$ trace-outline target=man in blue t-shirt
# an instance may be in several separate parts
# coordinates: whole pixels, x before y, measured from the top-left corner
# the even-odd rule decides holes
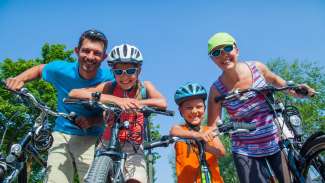
[[[95,30],[87,30],[80,36],[78,47],[75,48],[75,52],[78,58],[78,62],[68,62],[59,60],[46,64],[35,66],[27,70],[15,77],[6,79],[6,84],[9,89],[18,90],[23,87],[26,82],[34,79],[41,78],[50,83],[56,88],[58,100],[58,111],[66,113],[76,112],[77,116],[76,120],[73,122],[61,117],[57,117],[53,134],[54,142],[49,152],[48,161],[48,182],[65,183],[73,182],[75,169],[76,169],[81,183],[92,161],[94,156],[96,137],[102,133],[103,127],[101,112],[87,109],[80,105],[67,105],[63,103],[63,98],[68,97],[68,93],[73,89],[93,86],[105,81],[114,79],[111,71],[100,67],[101,63],[106,57],[107,40],[105,36],[102,32]]]

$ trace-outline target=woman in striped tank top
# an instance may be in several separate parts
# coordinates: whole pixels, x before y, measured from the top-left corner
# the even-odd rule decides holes
[[[237,172],[241,183],[260,183],[269,182],[268,177],[265,172],[266,161],[267,159],[279,182],[289,182],[288,176],[283,173],[287,170],[286,164],[281,157],[281,153],[278,143],[279,138],[277,132],[277,128],[273,120],[273,116],[270,111],[263,95],[254,93],[247,93],[246,99],[237,98],[219,103],[215,103],[214,99],[218,96],[229,92],[235,89],[243,89],[261,87],[270,84],[279,87],[286,85],[286,81],[277,75],[273,73],[263,64],[257,61],[245,62],[238,62],[238,55],[239,51],[235,39],[227,33],[218,33],[211,37],[208,43],[208,47],[209,55],[214,62],[223,72],[221,76],[214,82],[210,89],[208,105],[208,126],[216,127],[216,122],[221,119],[221,106],[225,107],[231,119],[235,121],[253,123],[258,127],[255,131],[243,134],[234,134],[232,137],[232,152]],[[308,89],[310,96],[315,91],[304,83],[301,87]],[[289,91],[293,96],[301,97],[293,91]]]

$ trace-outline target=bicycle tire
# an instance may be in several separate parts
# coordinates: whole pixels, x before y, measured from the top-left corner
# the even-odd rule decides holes
[[[25,162],[21,171],[20,171],[17,177],[18,177],[17,180],[18,178],[18,183],[28,183],[28,182],[27,178],[28,180],[27,171],[27,166]]]
[[[310,170],[310,168],[312,168],[317,171],[320,181],[317,182],[320,182],[325,183],[325,135],[321,136],[319,136],[313,140],[309,141],[309,145],[304,146],[305,148],[301,150],[301,155],[305,161],[304,167],[302,167],[302,173],[307,180],[308,178],[308,174]]]
[[[113,169],[113,160],[108,156],[99,156],[95,158],[93,162],[86,178],[85,179],[85,183],[108,183],[110,182],[109,177],[109,175],[112,175]]]
[[[325,136],[325,133],[321,131],[319,131],[314,133],[304,142],[304,143],[301,149],[300,153],[302,154],[306,154],[306,150],[307,152],[309,148],[310,149],[309,147],[313,144],[310,143],[319,137],[323,136],[324,134]]]

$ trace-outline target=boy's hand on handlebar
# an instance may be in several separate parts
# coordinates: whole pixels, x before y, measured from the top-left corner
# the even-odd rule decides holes
[[[16,91],[17,91],[23,87],[25,83],[21,80],[15,77],[14,78],[10,78],[6,79],[5,84],[6,82],[6,87],[11,90]]]
[[[197,134],[195,138],[199,140],[202,140],[206,142],[210,142],[213,141],[213,140],[217,134],[214,132],[210,130],[209,130],[205,132],[196,132]]]

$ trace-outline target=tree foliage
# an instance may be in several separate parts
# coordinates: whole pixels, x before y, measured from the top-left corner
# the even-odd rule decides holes
[[[291,97],[288,97],[288,100],[294,104],[299,110],[302,116],[303,120],[303,125],[307,136],[311,134],[318,130],[325,131],[325,70],[316,63],[312,62],[295,60],[291,63],[289,63],[285,60],[280,58],[272,61],[267,64],[270,69],[275,73],[279,74],[283,78],[288,81],[291,80],[297,83],[305,83],[315,89],[319,93],[312,98],[299,99]]]
[[[6,153],[9,149],[12,143],[17,142],[27,131],[32,125],[34,120],[40,112],[31,107],[26,106],[20,103],[18,99],[11,93],[7,91],[1,85],[0,90],[0,112],[9,119],[14,123],[9,123],[5,121],[0,121],[0,123],[8,126],[8,130],[2,147],[1,152]],[[48,63],[53,60],[59,59],[66,60],[71,62],[74,60],[70,55],[74,52],[71,50],[65,50],[65,46],[61,44],[57,44],[53,45],[45,44],[42,48],[42,57],[34,59],[27,60],[21,59],[14,61],[8,58],[4,60],[0,63],[0,79],[2,80],[10,77],[14,77],[21,73],[27,69],[40,64],[44,64]],[[26,84],[25,87],[29,89],[34,95],[38,99],[47,104],[46,105],[55,110],[56,108],[56,93],[54,88],[48,83],[42,80],[36,80]],[[32,182],[37,182],[40,176],[38,172],[32,172],[33,175],[37,175],[31,177]],[[50,122],[53,123],[55,118],[50,118]],[[36,171],[40,168],[36,166]],[[4,131],[1,131],[1,137]]]

